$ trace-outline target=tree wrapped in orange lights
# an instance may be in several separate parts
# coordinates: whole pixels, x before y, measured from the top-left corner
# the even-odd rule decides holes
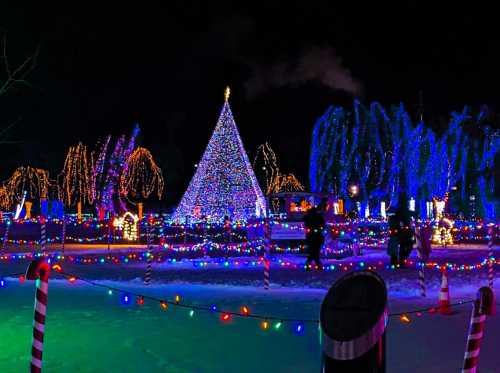
[[[273,192],[273,181],[279,178],[279,169],[276,155],[270,145],[266,142],[265,144],[261,144],[257,149],[257,153],[253,163],[253,167],[255,171],[259,174],[264,174],[264,180],[260,178],[261,183],[265,181],[265,192],[267,195]],[[256,165],[261,167],[255,170]]]
[[[24,192],[26,192],[26,199],[31,200],[38,199],[42,200],[47,199],[49,186],[49,172],[46,170],[45,170],[28,166],[17,168],[9,179],[5,182],[5,189],[9,196],[11,203],[18,203],[22,201]]]
[[[287,175],[278,174],[274,179],[270,185],[271,194],[272,193],[289,192],[304,191],[304,187],[296,177],[292,174],[285,174]]]
[[[161,169],[157,165],[148,149],[142,147],[138,147],[131,153],[126,162],[127,164],[120,178],[120,194],[127,196],[127,197],[139,200],[148,198],[152,193],[156,191],[156,194],[160,200],[161,198],[164,186],[164,182]]]
[[[61,174],[59,176],[61,187],[60,192],[61,196],[60,197],[66,206],[72,206],[76,204],[80,204],[93,203],[93,193],[91,193],[91,169],[86,146],[80,142],[75,146],[71,146],[68,151]]]
[[[8,210],[11,208],[12,202],[9,194],[5,186],[0,186],[0,209],[4,210]]]
[[[265,182],[266,195],[282,192],[288,192],[303,191],[304,187],[293,174],[282,174],[279,168],[276,154],[267,141],[265,144],[261,144],[258,148],[256,157],[255,157],[253,166],[255,170],[257,164],[259,164],[263,172],[264,170]]]

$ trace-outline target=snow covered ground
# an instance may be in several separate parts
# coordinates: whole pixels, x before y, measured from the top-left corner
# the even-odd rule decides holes
[[[155,303],[146,301],[143,306],[121,304],[119,294],[108,295],[106,290],[77,281],[72,284],[55,276],[50,282],[44,358],[44,372],[319,372],[320,351],[317,324],[306,322],[304,333],[297,336],[293,331],[294,324],[284,324],[281,330],[262,330],[257,319],[236,318],[225,325],[214,313],[198,311],[191,318],[187,309],[172,307],[165,311]],[[238,311],[242,305],[247,305],[251,312],[273,316],[312,319],[317,318],[322,299],[327,289],[345,271],[306,272],[301,269],[284,268],[274,261],[271,270],[271,291],[262,290],[262,266],[237,268],[214,264],[199,269],[187,261],[179,264],[153,264],[153,284],[147,287],[142,284],[144,263],[85,265],[63,264],[64,270],[109,286],[168,299],[180,293],[183,302],[201,305],[216,304],[220,310]],[[425,313],[420,316],[411,316],[411,324],[403,324],[396,318],[391,318],[387,329],[387,350],[388,372],[459,372],[462,363],[471,308],[470,303],[456,307],[456,315],[446,316]],[[18,372],[27,370],[31,346],[34,286],[32,282],[21,284],[14,278],[7,278],[6,286],[0,290],[0,372]],[[399,312],[437,305],[440,277],[437,271],[427,270],[428,298],[418,297],[417,274],[414,269],[388,270],[381,266],[380,273],[387,282],[390,312]],[[450,272],[450,289],[452,302],[473,299],[478,288],[487,284],[486,269]],[[499,372],[498,343],[500,339],[500,316],[493,316],[487,319],[480,359],[480,372]],[[486,255],[485,247],[461,247],[460,250],[434,250],[432,259],[438,262],[479,263]],[[327,262],[333,264],[359,262],[371,263],[388,262],[382,251],[370,250],[362,257]],[[1,263],[0,276],[25,271],[28,262]],[[280,259],[296,265],[301,264],[304,258],[290,255]],[[500,292],[500,279],[496,279],[495,292]]]

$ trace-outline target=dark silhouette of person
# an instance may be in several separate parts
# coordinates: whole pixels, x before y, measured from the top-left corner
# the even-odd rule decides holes
[[[325,221],[321,213],[317,209],[316,207],[312,207],[312,208],[308,210],[304,217],[304,222],[306,230],[306,243],[308,251],[308,256],[306,262],[306,269],[310,270],[310,265],[313,260],[319,269],[322,269],[322,265],[320,259],[320,251],[324,241],[323,230],[325,225]]]
[[[395,215],[391,215],[388,219],[389,233],[389,238],[387,251],[391,259],[390,264],[396,266],[399,262],[399,234],[400,226],[399,221]]]
[[[429,220],[424,223],[422,223],[418,230],[418,234],[419,242],[418,250],[420,258],[425,262],[427,262],[429,258],[430,254],[432,250],[431,244],[433,229]]]
[[[412,217],[414,217],[414,213],[409,210],[408,203],[408,199],[406,193],[400,193],[398,203],[398,207],[395,213],[395,217],[399,223],[400,228],[398,233],[399,243],[399,264],[403,267],[413,248],[414,238],[414,234],[411,225]]]

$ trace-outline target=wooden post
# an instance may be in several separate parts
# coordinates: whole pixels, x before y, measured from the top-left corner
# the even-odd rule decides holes
[[[143,204],[144,203],[140,202],[137,204],[138,208],[138,216],[139,220],[142,220],[143,218]]]
[[[25,207],[25,219],[31,219],[31,214],[32,202],[28,201],[25,201],[24,205]]]
[[[77,218],[78,224],[81,224],[82,222],[82,204],[80,200],[77,204]]]

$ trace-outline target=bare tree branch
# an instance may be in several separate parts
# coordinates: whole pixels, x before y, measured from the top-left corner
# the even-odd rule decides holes
[[[40,48],[40,45],[37,46],[33,54],[27,57],[22,63],[12,70],[8,57],[7,50],[7,40],[5,32],[4,34],[1,47],[2,53],[0,57],[5,67],[5,74],[6,76],[4,80],[0,79],[0,96],[19,85],[24,85],[29,87],[33,87],[26,78],[31,71],[35,68]],[[17,141],[2,141],[2,139],[8,131],[18,123],[21,118],[17,119],[4,128],[0,129],[0,144],[7,144],[20,143]]]
[[[18,67],[13,70],[11,70],[7,54],[6,41],[5,35],[2,41],[3,45],[2,52],[2,59],[5,66],[6,78],[4,82],[0,82],[0,95],[5,94],[9,90],[20,84],[31,86],[31,84],[25,79],[30,72],[34,69],[40,49],[38,45],[34,53],[26,58]]]

